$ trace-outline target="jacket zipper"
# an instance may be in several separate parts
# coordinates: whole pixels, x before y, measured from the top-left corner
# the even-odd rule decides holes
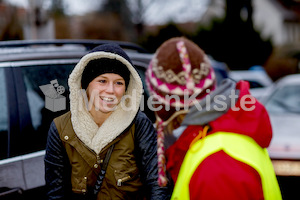
[[[130,176],[127,176],[123,178],[117,180],[117,186],[120,186],[118,187],[122,186],[122,183],[125,182],[131,178]]]
[[[96,157],[97,161],[97,164],[99,164],[103,163],[103,160],[101,160],[99,155],[97,153]]]
[[[89,147],[83,142],[79,139],[86,148],[93,153],[96,157],[96,162],[99,166],[102,162],[102,160],[100,158],[99,154],[98,154],[93,150]]]

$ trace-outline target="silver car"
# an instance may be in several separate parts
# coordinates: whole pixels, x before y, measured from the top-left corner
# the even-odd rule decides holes
[[[300,176],[300,74],[295,74],[293,75],[289,75],[282,78],[275,82],[274,86],[269,89],[266,96],[262,101],[269,113],[273,131],[273,137],[270,145],[268,149],[269,154],[272,160],[275,171],[278,176]]]
[[[272,85],[273,81],[262,67],[258,67],[254,68],[253,66],[253,70],[232,70],[228,73],[229,77],[230,78],[236,81],[244,80],[249,82],[250,86],[250,92],[253,96],[259,100],[261,100],[266,94],[266,89]]]

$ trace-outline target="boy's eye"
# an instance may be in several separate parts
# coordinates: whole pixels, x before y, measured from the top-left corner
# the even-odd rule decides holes
[[[118,85],[124,85],[124,83],[119,81],[115,83]]]
[[[99,80],[100,83],[105,83],[107,81],[105,80]]]

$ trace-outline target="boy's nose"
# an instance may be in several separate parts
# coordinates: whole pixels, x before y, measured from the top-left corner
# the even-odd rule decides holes
[[[106,91],[112,93],[114,92],[114,87],[113,83],[109,83],[107,86]]]

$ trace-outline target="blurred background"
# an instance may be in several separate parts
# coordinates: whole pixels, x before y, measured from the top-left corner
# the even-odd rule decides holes
[[[0,40],[49,39],[98,39],[127,41],[139,44],[150,52],[154,52],[159,45],[169,38],[176,36],[184,36],[190,38],[217,61],[226,63],[231,70],[245,70],[257,65],[263,66],[274,81],[285,75],[298,73],[300,69],[299,61],[300,55],[300,0],[169,0],[87,0],[83,1],[79,0],[0,0]]]
[[[270,116],[273,132],[272,142],[268,149],[281,189],[284,199],[300,199],[299,187],[300,179],[300,91],[300,0],[108,0],[0,0],[0,41],[18,40],[15,44],[22,44],[16,47],[12,41],[10,49],[5,42],[1,42],[0,61],[0,143],[0,200],[6,200],[5,195],[25,194],[23,198],[11,198],[15,200],[34,199],[43,199],[44,191],[44,151],[47,133],[52,119],[66,111],[53,112],[45,108],[45,97],[39,87],[55,79],[68,90],[67,77],[77,62],[87,49],[73,46],[69,48],[27,48],[20,40],[85,39],[114,40],[135,43],[152,53],[167,39],[177,36],[184,36],[194,41],[210,56],[215,72],[219,72],[221,79],[227,77],[237,80],[247,80],[250,84],[250,92],[266,106]],[[129,51],[131,58],[143,78],[152,54]],[[68,91],[64,94],[68,99]],[[12,158],[21,155],[18,159]]]

